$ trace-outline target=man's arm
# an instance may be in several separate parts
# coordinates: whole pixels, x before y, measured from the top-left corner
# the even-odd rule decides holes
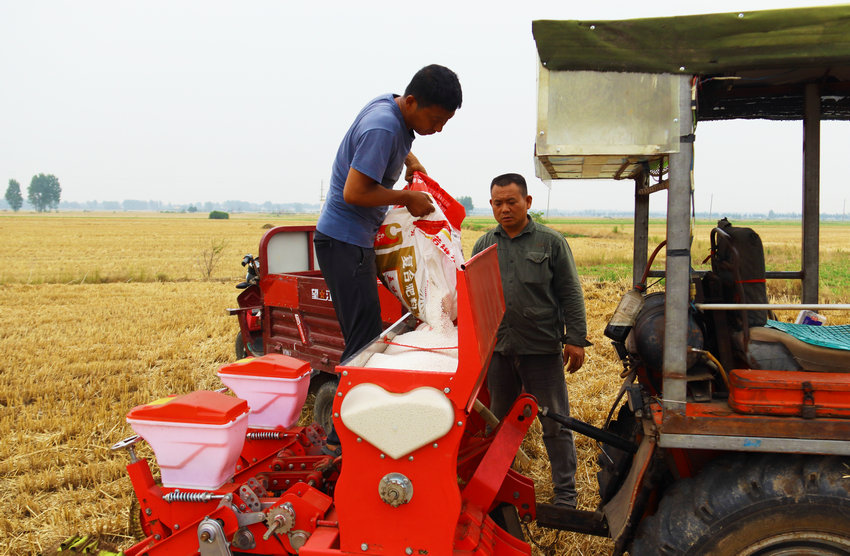
[[[586,339],[587,331],[584,298],[575,263],[568,245],[565,240],[561,240],[553,249],[555,272],[554,288],[559,304],[562,318],[565,324],[565,334],[563,356],[569,374],[577,371],[583,364],[585,355],[584,347],[591,344]]]
[[[360,172],[350,167],[343,190],[343,195],[345,202],[355,205],[369,207],[395,205],[404,205],[414,217],[424,216],[434,211],[434,207],[428,195],[422,192],[415,191],[387,189],[367,175]]]

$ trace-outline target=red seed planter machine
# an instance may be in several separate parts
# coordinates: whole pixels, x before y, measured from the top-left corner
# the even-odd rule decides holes
[[[490,249],[469,260],[458,273],[458,366],[454,372],[364,368],[369,355],[382,351],[394,336],[411,328],[409,319],[401,319],[373,343],[339,367],[340,381],[332,417],[340,438],[343,457],[323,455],[324,432],[319,426],[294,427],[307,394],[310,364],[276,353],[223,366],[218,375],[237,397],[205,390],[163,399],[133,409],[126,417],[138,434],[113,446],[128,449],[131,461],[127,468],[139,503],[141,527],[146,538],[125,552],[126,556],[159,555],[300,554],[310,556],[349,554],[530,554],[530,547],[498,525],[489,515],[499,507],[527,522],[535,518],[534,483],[509,468],[518,448],[538,409],[533,398],[522,396],[499,426],[486,436],[484,421],[471,409],[480,392],[504,306],[495,249]],[[161,472],[161,484],[155,480],[147,460],[136,457],[133,447],[142,437],[153,447]]]

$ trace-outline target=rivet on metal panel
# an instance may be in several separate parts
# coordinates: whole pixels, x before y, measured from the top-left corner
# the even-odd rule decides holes
[[[347,376],[348,375],[348,371],[343,371],[342,374],[343,376]]]
[[[590,28],[590,30],[594,30],[596,29],[595,25],[591,25]]]
[[[413,456],[409,456],[408,460],[410,461],[414,461],[414,457]]]
[[[449,390],[451,389],[447,387],[443,389],[445,394],[449,394],[451,390]]]
[[[338,418],[339,417],[339,413],[334,413],[334,417]]]
[[[356,441],[359,443],[362,442],[362,438],[361,437],[357,437]]]
[[[407,547],[405,550],[405,554],[409,555],[408,556],[413,554],[413,550],[411,547]]]
[[[746,16],[742,13],[739,13],[738,16],[738,18],[743,18]]]
[[[337,396],[341,397],[343,395],[342,392],[337,392]]]
[[[544,131],[540,131],[539,134],[540,135],[542,136],[546,134],[545,133]]]
[[[686,69],[686,67],[684,66],[680,66],[679,71],[680,71],[684,72]]]
[[[457,424],[458,427],[463,426],[463,422],[462,421],[458,421]]]
[[[381,453],[380,456],[381,459],[385,459],[385,454]]]
[[[434,443],[433,445],[433,449],[434,447],[435,449],[438,448],[438,443]]]
[[[361,550],[363,551],[367,551],[368,549],[368,545],[366,543],[362,543],[361,546]]]

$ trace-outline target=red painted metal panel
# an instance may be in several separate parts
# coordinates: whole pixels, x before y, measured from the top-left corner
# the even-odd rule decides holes
[[[730,372],[730,392],[728,401],[731,408],[741,413],[771,415],[789,415],[812,418],[819,417],[850,417],[850,374],[800,371],[795,372],[746,369],[735,369]]]

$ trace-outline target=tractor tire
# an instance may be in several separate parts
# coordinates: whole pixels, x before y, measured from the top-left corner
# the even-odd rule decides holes
[[[316,392],[313,411],[315,421],[325,430],[326,434],[332,430],[333,415],[332,417],[334,400],[339,380],[335,377],[322,383]]]
[[[148,535],[142,524],[143,523],[140,504],[135,494],[133,494],[131,498],[128,514],[128,527],[127,532],[128,536],[134,539],[138,542],[144,540]]]
[[[235,351],[236,359],[239,360],[244,359],[247,355],[241,331],[237,333],[235,340]]]
[[[243,359],[247,357],[258,357],[263,355],[262,340],[260,339],[253,339],[247,351],[245,348],[241,331],[237,333],[235,340],[235,352],[237,360]]]
[[[848,474],[847,460],[836,456],[809,456],[789,454],[748,454],[725,457],[707,465],[697,477],[677,481],[664,495],[655,514],[641,524],[630,550],[631,556],[658,555],[775,555],[798,554],[843,555],[850,553],[850,479],[844,478]]]

